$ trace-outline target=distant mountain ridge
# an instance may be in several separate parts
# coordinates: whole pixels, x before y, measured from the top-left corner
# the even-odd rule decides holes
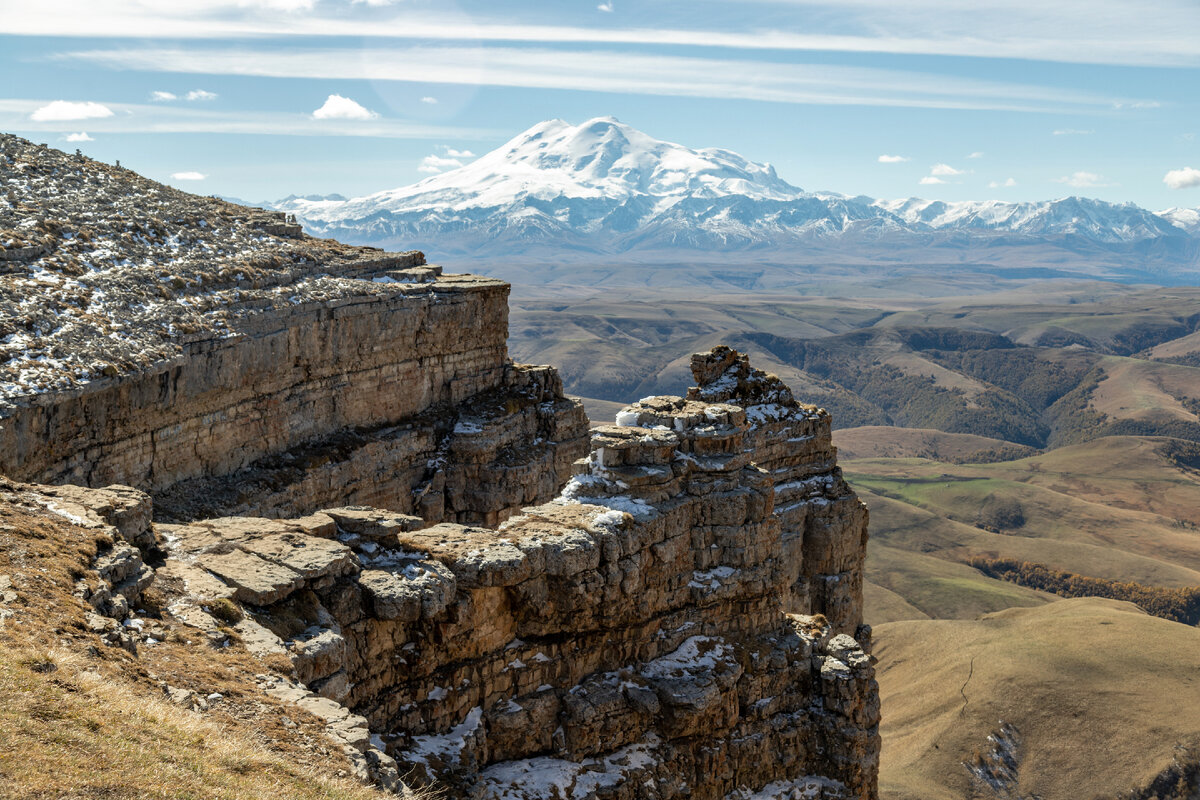
[[[813,193],[787,183],[770,167],[723,149],[694,149],[655,139],[608,116],[574,126],[559,119],[542,122],[467,165],[400,188],[352,199],[291,196],[272,205],[295,214],[310,232],[363,244],[426,249],[437,256],[467,254],[494,257],[547,253],[633,258],[649,255],[726,252],[767,259],[794,257],[799,247],[870,259],[903,259],[906,248],[936,248],[944,257],[982,249],[991,261],[1001,248],[1043,245],[1078,256],[1188,270],[1200,268],[1200,210],[1173,208],[1158,215],[1134,205],[1074,197],[1040,202],[885,200],[827,192]],[[912,252],[911,258],[929,258],[928,252]]]

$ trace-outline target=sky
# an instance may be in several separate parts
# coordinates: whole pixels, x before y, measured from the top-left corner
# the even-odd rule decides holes
[[[535,2],[420,0],[0,0],[0,130],[125,166],[187,190],[264,202],[293,194],[363,194],[403,186],[474,159],[542,120],[560,118],[575,123],[608,114],[655,137],[694,147],[722,147],[775,166],[781,178],[805,189],[886,198],[1041,200],[1076,194],[1159,209],[1200,206],[1200,3],[1195,0],[904,0],[546,0]]]

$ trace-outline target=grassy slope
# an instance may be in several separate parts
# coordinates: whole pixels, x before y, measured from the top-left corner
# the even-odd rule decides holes
[[[876,650],[883,707],[881,795],[890,800],[956,800],[971,796],[969,775],[960,762],[987,746],[986,738],[1003,721],[1017,725],[1023,740],[1019,790],[1021,797],[1084,798],[1107,796],[1145,784],[1174,758],[1176,745],[1200,746],[1200,692],[1200,630],[1149,616],[1127,603],[1089,598],[1053,602],[1036,608],[1014,608],[973,620],[912,620],[876,626]]]
[[[922,458],[938,460],[958,461],[983,452],[1014,447],[1011,443],[1003,440],[969,434],[947,433],[933,429],[899,428],[888,426],[863,426],[854,428],[843,428],[834,432],[834,443],[838,448],[839,458],[844,460],[882,458]],[[1032,450],[1027,450],[1026,455],[1032,455]]]
[[[0,797],[7,799],[76,798],[196,798],[324,798],[328,800],[366,800],[384,795],[335,776],[350,765],[324,735],[322,723],[297,707],[273,700],[256,689],[254,674],[269,671],[266,665],[237,646],[216,650],[188,639],[203,639],[197,630],[172,626],[166,642],[141,646],[138,658],[104,644],[84,627],[84,605],[69,594],[74,577],[96,550],[94,536],[52,515],[0,502],[0,573],[10,577],[18,598],[8,607],[15,615],[0,624]],[[160,681],[204,695],[216,691],[225,696],[204,715],[165,702]]]

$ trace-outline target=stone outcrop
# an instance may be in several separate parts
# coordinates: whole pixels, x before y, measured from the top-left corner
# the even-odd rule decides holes
[[[222,597],[238,602],[249,614],[238,630],[249,648],[290,657],[296,678],[314,693],[359,715],[409,780],[449,787],[455,796],[490,798],[580,797],[661,798],[785,797],[802,790],[815,797],[873,798],[878,760],[878,701],[866,627],[861,625],[861,574],[867,516],[836,468],[827,413],[797,403],[778,380],[749,367],[743,355],[722,348],[694,359],[700,386],[687,397],[650,397],[620,412],[618,424],[593,430],[591,453],[557,499],[522,510],[495,528],[427,522],[416,516],[359,507],[331,509],[293,520],[227,518],[157,526],[169,556],[157,575],[174,589],[173,612],[201,627],[216,625],[205,609]]]
[[[586,446],[586,419],[579,404],[563,397],[561,382],[553,369],[515,366],[506,360],[507,284],[482,278],[438,276],[419,284],[362,282],[363,296],[332,304],[316,302],[245,321],[238,337],[187,343],[180,358],[133,377],[48,395],[12,409],[0,430],[0,471],[17,479],[102,486],[113,483],[135,485],[159,495],[159,511],[178,518],[238,512],[292,516],[338,502],[362,503],[418,513],[431,520],[450,519],[494,524],[518,506],[552,497]]]

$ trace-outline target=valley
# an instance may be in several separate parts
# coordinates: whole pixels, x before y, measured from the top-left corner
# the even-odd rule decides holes
[[[934,798],[1099,797],[1190,797],[1172,786],[1193,786],[1200,747],[1200,724],[1182,722],[1170,709],[1200,704],[1200,629],[1149,614],[1130,601],[1200,588],[1200,381],[1197,289],[1056,280],[999,281],[970,295],[933,273],[914,285],[925,294],[902,295],[899,286],[859,293],[832,277],[822,294],[802,294],[795,286],[773,290],[624,286],[610,276],[603,289],[547,283],[515,287],[510,346],[522,359],[560,364],[567,391],[581,395],[595,425],[636,397],[675,392],[685,379],[685,354],[719,340],[734,345],[794,386],[798,397],[831,410],[841,469],[871,511],[864,618],[874,626],[883,706],[880,797],[902,800]],[[1110,597],[1066,597],[977,568],[985,563],[1023,564],[1047,574],[1070,574],[1107,588]],[[987,751],[1002,722],[1018,731],[1019,757],[1011,776],[989,785],[1003,759]],[[1125,732],[1100,746],[1089,733],[1092,723]]]

